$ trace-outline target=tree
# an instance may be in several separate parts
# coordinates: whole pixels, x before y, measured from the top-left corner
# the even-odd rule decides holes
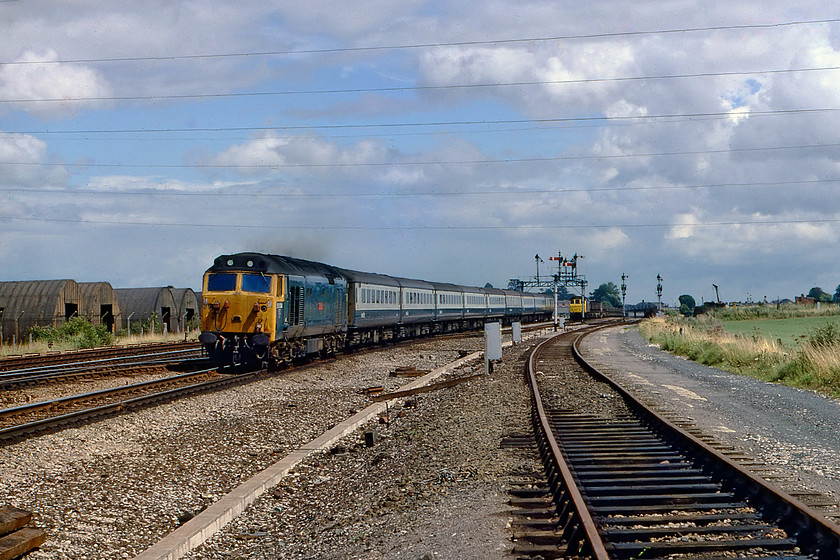
[[[695,300],[692,296],[687,294],[682,294],[684,295],[680,295],[678,299],[680,304],[679,312],[684,315],[687,316],[693,315],[696,304]]]
[[[618,288],[613,282],[609,282],[600,285],[597,289],[590,294],[590,298],[595,301],[606,303],[614,307],[621,307],[621,301]]]
[[[835,291],[834,298],[834,303],[836,303],[840,304],[840,285],[838,285]]]
[[[563,301],[572,299],[568,291],[566,287],[562,285],[558,285],[557,294],[557,299]]]
[[[831,295],[825,292],[819,287],[814,287],[808,292],[807,297],[814,299],[817,302],[823,302],[830,303],[833,299]]]

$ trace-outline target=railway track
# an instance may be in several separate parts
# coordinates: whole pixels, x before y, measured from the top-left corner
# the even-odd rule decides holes
[[[265,370],[229,375],[220,375],[215,368],[211,368],[150,381],[28,404],[0,410],[0,446],[48,432],[153,405],[174,400],[195,394],[220,390],[255,380],[267,374]]]
[[[271,374],[266,370],[220,374],[216,367],[139,383],[29,403],[0,410],[0,446],[48,432],[110,416],[199,393],[220,390],[255,380]],[[68,380],[91,377],[101,371],[125,373],[126,368],[160,367],[176,358],[200,351],[192,348],[164,350],[139,356],[125,356],[113,358],[101,358],[95,361],[69,365],[63,364],[33,367],[22,370],[0,372],[0,388],[38,384],[59,379]],[[475,336],[471,333],[453,333],[443,338]],[[360,350],[355,353],[377,350],[373,347]],[[312,364],[307,362],[304,367]]]
[[[565,334],[538,345],[525,365],[533,397],[534,436],[547,473],[546,482],[527,482],[514,489],[512,503],[521,508],[515,536],[518,557],[619,559],[676,558],[684,559],[737,558],[809,559],[832,560],[840,558],[840,528],[800,502],[776,488],[667,419],[650,410],[598,372],[581,357],[576,344],[584,334]],[[584,371],[604,383],[598,406],[570,406],[568,398],[560,407],[542,396],[567,375],[583,375]]]
[[[0,390],[11,390],[30,386],[97,378],[112,375],[121,375],[159,372],[171,364],[184,364],[192,361],[196,363],[202,359],[203,353],[202,348],[190,348],[164,349],[154,352],[146,351],[139,353],[67,362],[31,365],[27,367],[0,371]]]
[[[182,342],[169,342],[120,346],[113,346],[62,352],[51,352],[44,354],[37,353],[0,357],[0,372],[33,368],[40,368],[52,365],[89,362],[98,360],[111,359],[118,357],[134,357],[172,351],[182,351],[191,350],[200,352],[202,347],[199,342]]]

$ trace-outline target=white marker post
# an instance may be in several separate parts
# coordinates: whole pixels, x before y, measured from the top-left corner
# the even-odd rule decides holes
[[[502,344],[501,323],[496,322],[494,323],[485,323],[485,375],[492,372],[491,361],[502,359]]]
[[[521,324],[520,322],[513,322],[511,326],[512,328],[512,342],[514,346],[522,341]]]

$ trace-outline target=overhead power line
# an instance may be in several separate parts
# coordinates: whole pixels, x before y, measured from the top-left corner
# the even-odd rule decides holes
[[[771,69],[723,72],[708,72],[664,75],[632,76],[624,76],[608,78],[590,78],[469,84],[456,84],[359,88],[315,90],[300,90],[257,92],[227,92],[183,94],[69,97],[47,98],[30,99],[32,98],[0,99],[0,103],[10,104],[86,102],[105,101],[147,101],[197,99],[208,99],[307,95],[378,93],[387,93],[407,91],[424,91],[536,86],[553,85],[590,84],[610,82],[644,81],[734,76],[831,71],[840,70],[840,66],[781,69]]]
[[[523,119],[500,119],[396,123],[392,122],[378,123],[321,124],[299,125],[213,127],[110,129],[44,129],[40,130],[30,129],[8,130],[0,131],[0,136],[18,134],[41,135],[135,134],[164,133],[235,132],[305,131],[318,130],[363,129],[381,128],[386,129],[420,127],[475,126],[531,124],[544,124],[625,121],[685,120],[707,118],[728,118],[740,113],[730,111],[677,113],[645,115],[596,116]],[[840,111],[840,108],[823,108],[756,111],[751,110],[743,114],[750,117],[811,114]]]
[[[769,226],[807,224],[827,224],[840,223],[840,218],[810,219],[742,220],[707,222],[597,224],[515,225],[473,225],[469,226],[453,225],[432,226],[428,225],[374,226],[346,225],[265,225],[249,223],[244,224],[195,223],[173,222],[141,222],[127,221],[4,216],[0,215],[0,220],[57,223],[70,223],[87,225],[170,227],[233,229],[298,230],[377,231],[405,231],[428,230],[435,231],[460,230],[541,230],[618,229],[742,226]]]
[[[728,25],[686,28],[581,34],[574,34],[540,37],[466,41],[366,46],[313,49],[256,51],[244,52],[191,54],[181,55],[89,58],[36,61],[12,61],[0,62],[0,66],[5,65],[59,64],[130,62],[169,61],[222,58],[234,58],[347,53],[389,50],[406,50],[451,47],[499,45],[576,40],[585,40],[703,32],[716,31],[735,31],[769,29],[808,25],[835,23],[840,22],[840,18],[826,18],[828,19],[806,20],[759,24]]]
[[[270,192],[266,193],[228,192],[217,190],[174,190],[163,184],[151,186],[146,190],[107,190],[103,189],[27,188],[22,187],[0,188],[0,192],[30,194],[46,194],[51,196],[68,195],[142,196],[153,197],[159,196],[231,198],[239,199],[252,198],[407,198],[427,197],[500,196],[516,196],[546,194],[580,194],[610,192],[637,192],[751,187],[803,186],[820,185],[840,182],[840,178],[832,179],[801,180],[791,181],[766,181],[743,183],[730,183],[671,185],[597,187],[526,189],[509,189],[462,191],[381,192],[327,192],[323,193],[301,192]]]
[[[308,168],[358,168],[443,165],[462,165],[528,163],[563,161],[596,160],[689,155],[701,155],[808,149],[831,148],[840,147],[840,143],[817,144],[761,147],[679,151],[589,155],[569,155],[546,157],[536,157],[484,159],[409,161],[380,162],[296,163],[254,164],[142,164],[120,163],[77,163],[0,161],[0,165],[56,167],[105,168],[208,169],[285,169]]]

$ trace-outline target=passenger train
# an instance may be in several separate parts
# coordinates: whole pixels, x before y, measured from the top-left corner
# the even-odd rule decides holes
[[[200,342],[218,365],[243,364],[277,366],[313,354],[329,355],[367,344],[481,327],[487,321],[499,321],[504,323],[548,320],[553,313],[553,299],[550,295],[433,282],[348,270],[322,263],[289,257],[254,253],[240,253],[217,257],[203,278]]]

